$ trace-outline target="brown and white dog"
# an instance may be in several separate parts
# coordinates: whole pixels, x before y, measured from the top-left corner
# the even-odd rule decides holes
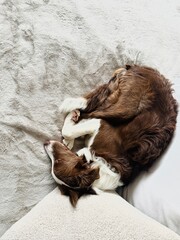
[[[95,193],[94,189],[111,190],[130,182],[143,170],[147,170],[164,151],[172,138],[176,126],[177,108],[177,104],[172,95],[172,90],[170,82],[157,71],[152,68],[134,65],[128,66],[118,69],[108,83],[101,86],[83,97],[77,98],[68,98],[62,104],[60,110],[67,114],[62,131],[62,134],[64,138],[63,143],[55,141],[49,141],[45,143],[45,148],[52,161],[52,174],[56,182],[61,185],[61,191],[65,194],[70,196],[71,203],[75,206],[79,197],[84,194]],[[72,148],[75,139],[81,136],[86,136],[86,147],[80,150],[76,154],[66,147]]]

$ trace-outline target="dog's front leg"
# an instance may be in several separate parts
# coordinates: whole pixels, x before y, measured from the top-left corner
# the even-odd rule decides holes
[[[64,139],[64,143],[67,144],[65,143],[73,142],[76,138],[87,135],[91,135],[95,134],[98,130],[100,126],[100,119],[91,119],[81,120],[80,122],[76,123],[77,120],[79,116],[79,111],[77,110],[68,114],[66,118],[65,117],[64,125],[62,129],[62,135]],[[69,144],[72,145],[72,144],[73,143]],[[78,113],[78,117],[77,115]]]
[[[74,145],[74,139],[76,138],[74,138],[72,133],[73,129],[74,124],[75,126],[74,116],[74,112],[71,112],[66,116],[62,130],[63,143],[70,149],[72,149]]]

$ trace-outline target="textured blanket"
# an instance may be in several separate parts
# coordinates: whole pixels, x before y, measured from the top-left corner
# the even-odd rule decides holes
[[[47,239],[58,240],[106,240],[110,239],[119,240],[176,240],[180,240],[180,237],[167,228],[141,213],[129,204],[118,195],[114,193],[102,193],[96,196],[92,196],[82,197],[79,201],[76,209],[73,209],[65,196],[60,195],[59,189],[57,188],[45,198],[24,217],[15,224],[2,236],[1,240],[49,240]]]
[[[0,183],[0,234],[4,233],[11,225],[19,219],[41,200],[48,193],[54,189],[55,185],[50,173],[50,162],[43,149],[43,142],[49,138],[59,139],[59,131],[62,127],[63,119],[58,110],[63,99],[69,96],[78,96],[107,81],[111,76],[114,69],[121,65],[128,63],[138,63],[148,65],[156,68],[174,82],[180,77],[179,69],[180,35],[180,9],[179,0],[170,1],[158,0],[147,1],[143,0],[136,1],[100,0],[85,1],[81,0],[60,1],[52,0],[1,0],[0,5]]]

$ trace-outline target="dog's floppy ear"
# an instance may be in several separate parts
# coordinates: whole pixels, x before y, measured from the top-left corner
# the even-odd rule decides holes
[[[79,198],[81,197],[80,192],[79,192],[75,190],[69,189],[69,198],[71,203],[73,207],[76,207],[77,203]]]
[[[62,194],[68,196],[71,203],[73,207],[76,207],[77,202],[81,195],[80,196],[80,192],[75,190],[71,189],[64,185],[58,185],[59,188]]]
[[[79,175],[80,180],[79,183],[80,181],[80,186],[81,188],[85,188],[91,186],[94,181],[98,179],[99,179],[100,175],[99,177],[99,168],[91,168],[91,169],[80,176]]]
[[[96,192],[91,188],[93,187],[88,187],[90,188],[81,189],[77,190],[69,189],[69,195],[70,201],[73,207],[76,207],[78,201],[81,196],[90,194],[92,195],[96,195]]]
[[[84,155],[80,157],[80,159],[76,165],[75,168],[81,169],[85,169],[89,164],[86,159],[85,155]]]
[[[59,188],[62,194],[68,196],[71,204],[72,204],[73,207],[76,207],[78,200],[82,195],[88,195],[86,194],[96,195],[96,193],[91,187],[83,189],[75,190],[77,189],[71,189],[64,185],[59,185]]]

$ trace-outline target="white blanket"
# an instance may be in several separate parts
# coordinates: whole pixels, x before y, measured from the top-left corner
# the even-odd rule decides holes
[[[54,189],[55,185],[50,173],[50,162],[43,149],[43,142],[50,138],[58,139],[63,120],[62,116],[58,113],[58,109],[63,99],[68,96],[78,96],[109,80],[114,69],[121,65],[132,62],[148,65],[156,68],[173,81],[179,79],[180,75],[179,69],[180,63],[180,26],[179,21],[180,17],[179,0],[170,1],[158,0],[149,1],[145,0],[132,1],[104,0],[93,0],[89,1],[77,0],[66,1],[46,0],[2,0],[0,4],[0,183],[0,235],[4,232],[42,199],[48,193]]]

